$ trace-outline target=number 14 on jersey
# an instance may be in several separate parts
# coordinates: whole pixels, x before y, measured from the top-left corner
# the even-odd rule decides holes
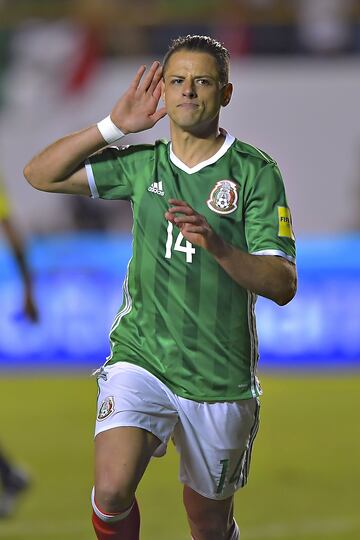
[[[166,249],[165,254],[165,258],[171,259],[172,255],[172,250],[181,252],[186,254],[186,263],[192,263],[192,258],[195,253],[195,249],[189,241],[185,240],[185,246],[183,243],[184,237],[180,231],[173,246],[173,224],[170,222],[168,222],[167,233]]]

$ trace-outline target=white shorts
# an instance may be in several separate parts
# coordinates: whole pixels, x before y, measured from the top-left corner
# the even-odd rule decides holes
[[[103,431],[122,426],[139,427],[152,433],[166,445],[171,437],[180,455],[180,481],[208,499],[224,499],[230,497],[239,488],[245,485],[248,477],[252,448],[259,424],[259,404],[257,398],[228,402],[197,402],[177,396],[157,378],[144,369],[126,362],[119,363],[101,368],[97,373],[99,392],[95,435]]]

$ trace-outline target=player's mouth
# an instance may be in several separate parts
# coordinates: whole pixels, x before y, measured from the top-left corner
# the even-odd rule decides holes
[[[198,104],[196,104],[191,102],[189,103],[182,103],[176,106],[182,108],[186,110],[187,109],[192,110],[198,108]]]

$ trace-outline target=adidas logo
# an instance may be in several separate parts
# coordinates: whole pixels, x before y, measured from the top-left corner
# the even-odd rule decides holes
[[[162,196],[164,196],[163,186],[163,182],[161,181],[157,182],[153,182],[148,188],[148,191],[156,194]]]

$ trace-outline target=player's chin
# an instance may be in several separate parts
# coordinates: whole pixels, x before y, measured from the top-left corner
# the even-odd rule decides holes
[[[198,120],[194,121],[190,121],[186,122],[185,121],[177,123],[177,126],[185,132],[196,134],[202,129],[202,123]]]
[[[177,114],[173,116],[172,121],[180,127],[188,127],[199,124],[200,117],[197,111],[188,111],[181,114]]]

